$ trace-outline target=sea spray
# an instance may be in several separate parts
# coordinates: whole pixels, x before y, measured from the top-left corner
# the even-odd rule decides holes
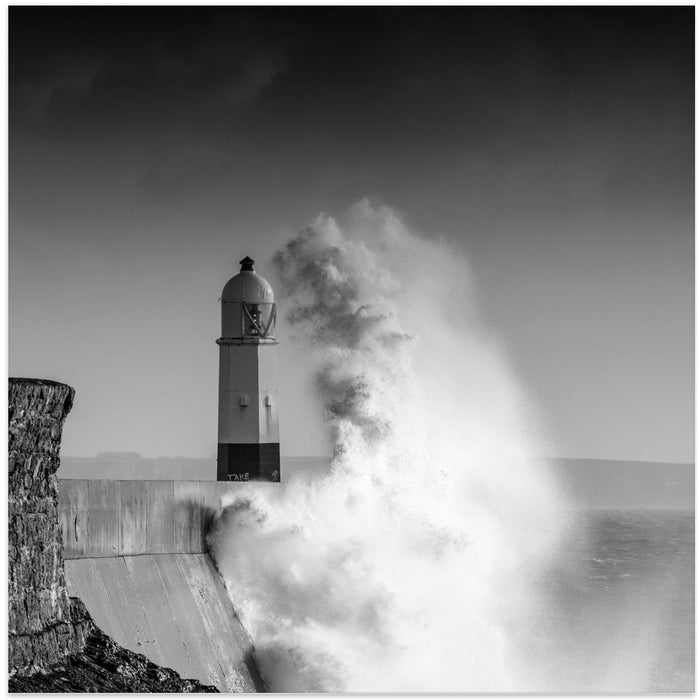
[[[360,201],[340,223],[323,215],[275,255],[287,321],[295,330],[296,341],[306,345],[317,397],[325,412],[335,451],[329,472],[319,476],[284,474],[284,485],[244,484],[223,510],[210,544],[236,607],[253,638],[264,677],[272,691],[326,692],[522,691],[524,680],[517,666],[517,627],[530,622],[536,602],[531,585],[557,540],[559,500],[553,484],[533,455],[545,450],[534,413],[515,380],[501,347],[478,319],[467,264],[444,244],[427,241],[411,233],[392,210]]]

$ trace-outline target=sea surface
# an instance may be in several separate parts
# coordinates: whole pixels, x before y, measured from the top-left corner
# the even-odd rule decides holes
[[[531,624],[520,634],[518,663],[526,672],[527,691],[558,692],[694,692],[694,513],[687,511],[607,511],[580,512],[574,516],[556,561],[537,580],[538,610]]]

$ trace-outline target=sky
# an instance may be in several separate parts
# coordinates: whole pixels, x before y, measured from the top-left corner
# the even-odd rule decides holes
[[[364,196],[393,208],[423,237],[445,240],[470,262],[482,315],[504,344],[518,378],[539,407],[563,457],[693,462],[694,106],[694,7],[442,7],[246,7],[10,7],[9,17],[9,376],[37,376],[63,381],[77,388],[76,404],[64,428],[63,454],[86,457],[107,450],[133,450],[147,457],[215,455],[220,290],[246,254],[256,259],[258,272],[270,278],[273,251],[320,214],[340,215]],[[283,352],[280,397],[282,454],[322,454],[327,448],[316,407],[296,366],[302,359],[280,327]]]

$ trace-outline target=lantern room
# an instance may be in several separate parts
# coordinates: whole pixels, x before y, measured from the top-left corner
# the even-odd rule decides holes
[[[243,342],[264,342],[268,340],[275,341],[274,334],[276,315],[276,308],[273,289],[269,283],[254,271],[254,260],[246,256],[240,263],[241,271],[227,282],[222,293],[222,338],[239,339]]]

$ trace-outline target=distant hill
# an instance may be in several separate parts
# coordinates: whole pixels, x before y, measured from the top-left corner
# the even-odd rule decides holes
[[[548,464],[565,494],[575,507],[587,509],[694,509],[694,464],[687,464],[585,459],[555,458],[543,461],[543,469]],[[173,457],[145,458],[134,452],[103,452],[94,457],[62,457],[57,476],[63,479],[147,479],[216,480],[216,460],[212,458],[195,458]],[[328,470],[331,458],[324,456],[282,457],[282,474],[285,482],[295,475],[321,475]]]
[[[613,509],[694,510],[694,464],[586,459],[556,458],[549,461],[559,484],[575,506],[580,508]]]
[[[216,462],[215,458],[205,459],[174,457],[145,458],[134,452],[103,452],[94,457],[79,457],[61,456],[61,465],[57,473],[58,479],[82,479],[183,480],[216,480]]]

